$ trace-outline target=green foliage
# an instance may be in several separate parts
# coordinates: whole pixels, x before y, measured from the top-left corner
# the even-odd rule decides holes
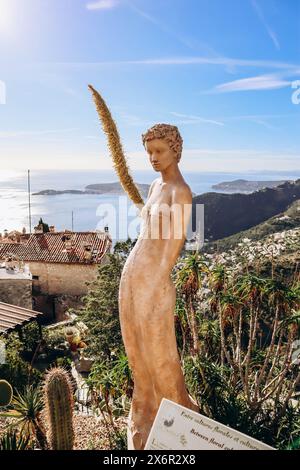
[[[62,356],[64,357],[58,357],[55,361],[56,368],[57,367],[63,368],[66,370],[70,370],[72,366],[72,361],[71,357],[67,356]]]
[[[19,450],[26,450],[30,449],[30,437],[28,436],[26,437],[19,434],[17,430],[9,430],[4,434],[0,440],[0,450],[7,450],[5,451],[12,450],[14,451]]]
[[[38,224],[40,226],[43,228],[43,233],[50,232],[49,225],[46,223],[44,223],[42,218],[40,218]]]
[[[11,384],[14,390],[23,391],[27,384],[31,384],[35,386],[38,386],[42,379],[42,375],[38,370],[30,368],[30,364],[21,358],[24,348],[24,344],[19,338],[17,334],[13,332],[8,335],[8,338],[4,339],[6,350],[6,360],[4,364],[0,364],[0,376]]]
[[[114,450],[127,450],[127,430],[126,428],[122,430],[114,430],[111,434],[110,440],[111,442],[111,448]]]
[[[265,403],[256,410],[250,407],[242,390],[242,385],[238,383],[235,387],[232,386],[231,379],[232,372],[228,366],[221,367],[207,359],[203,358],[194,358],[190,357],[185,359],[185,375],[187,384],[191,393],[196,397],[200,408],[200,412],[208,416],[213,419],[275,447],[283,449],[288,447],[291,437],[291,433],[299,432],[300,418],[300,411],[289,405],[284,414],[280,413],[281,409],[274,409],[273,402]],[[293,441],[296,446],[296,434]]]
[[[46,436],[41,417],[41,413],[43,409],[43,402],[40,389],[31,386],[27,386],[22,394],[18,392],[16,396],[12,401],[12,405],[13,409],[2,415],[16,419],[12,425],[12,426],[18,428],[21,435],[32,440],[35,440],[40,448],[43,449],[47,448]]]
[[[292,361],[293,343],[299,336],[299,311],[300,299],[299,282],[284,283],[281,279],[263,277],[253,272],[233,270],[224,263],[207,263],[207,269],[202,269],[203,276],[202,281],[196,290],[197,278],[196,274],[203,264],[199,257],[199,267],[190,268],[195,264],[195,256],[190,254],[190,258],[181,263],[177,275],[181,294],[177,301],[177,331],[191,331],[191,317],[194,316],[193,331],[197,333],[199,347],[196,351],[191,341],[187,341],[182,355],[188,388],[197,400],[202,413],[233,428],[278,448],[285,448],[298,445],[300,417],[300,409],[293,406],[291,399],[295,394],[300,381],[299,367]],[[196,308],[200,314],[195,315]]]
[[[96,362],[93,366],[87,380],[87,383],[92,391],[96,391],[100,394],[100,398],[109,397],[119,398],[125,395],[131,399],[133,388],[133,381],[131,371],[129,367],[127,356],[122,353],[120,355],[109,361]]]
[[[123,350],[123,344],[122,340],[119,320],[118,299],[119,284],[122,270],[132,242],[129,240],[126,242],[116,244],[113,254],[108,254],[108,262],[99,266],[97,278],[95,282],[90,285],[89,291],[84,300],[84,305],[83,309],[77,312],[79,319],[83,321],[89,329],[87,337],[87,341],[88,347],[85,353],[91,355],[100,361],[110,359],[113,353],[117,354]]]
[[[65,327],[61,326],[62,327],[54,328],[45,328],[43,331],[43,337],[45,341],[47,349],[53,349],[62,346],[65,342],[65,334],[64,336]]]
[[[290,204],[286,210],[246,230],[240,231],[234,234],[209,243],[204,248],[210,252],[217,251],[226,251],[237,246],[245,237],[255,241],[261,240],[268,235],[299,227],[300,227],[299,199]]]
[[[40,341],[40,338],[39,329],[36,321],[27,324],[22,327],[22,336],[23,354],[24,354],[30,358],[32,357]]]

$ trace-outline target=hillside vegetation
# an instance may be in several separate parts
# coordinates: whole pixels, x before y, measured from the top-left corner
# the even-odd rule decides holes
[[[237,233],[251,228],[284,211],[295,201],[300,199],[300,178],[294,182],[287,182],[275,188],[267,188],[248,194],[227,194],[211,192],[200,195],[193,198],[193,219],[195,215],[196,204],[204,204],[204,238],[210,241],[214,241]]]

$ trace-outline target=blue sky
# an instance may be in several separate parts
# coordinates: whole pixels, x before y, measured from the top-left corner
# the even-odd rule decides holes
[[[148,128],[159,121],[178,125],[185,142],[181,168],[187,171],[227,171],[300,170],[300,147],[299,140],[300,106],[292,103],[293,82],[300,79],[300,0],[18,0],[0,0],[0,99],[2,90],[2,103],[0,107],[0,168],[25,168],[108,169],[112,167],[105,140],[87,86],[89,82],[102,93],[117,123],[130,165],[134,169],[150,169],[140,136]]]

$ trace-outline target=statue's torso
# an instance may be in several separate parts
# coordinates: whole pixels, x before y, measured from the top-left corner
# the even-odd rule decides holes
[[[138,278],[143,278],[150,276],[169,276],[171,271],[184,243],[184,234],[182,237],[181,243],[174,239],[173,228],[173,219],[171,216],[173,194],[178,188],[178,186],[166,183],[161,184],[156,179],[151,195],[142,209],[140,214],[141,218],[141,228],[139,237],[126,262],[123,272],[122,277],[127,276]]]

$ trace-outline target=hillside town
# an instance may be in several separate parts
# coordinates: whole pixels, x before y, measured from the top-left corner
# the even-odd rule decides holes
[[[108,232],[74,232],[67,230],[58,233],[53,225],[49,227],[49,232],[44,233],[42,224],[36,226],[33,234],[27,233],[24,228],[22,232],[14,231],[1,235],[0,240],[0,302],[20,307],[41,313],[40,319],[45,323],[57,322],[66,320],[68,308],[80,308],[82,297],[87,293],[88,285],[96,279],[98,266],[106,261],[106,256],[111,250],[112,241]],[[1,317],[1,329],[10,324]]]

